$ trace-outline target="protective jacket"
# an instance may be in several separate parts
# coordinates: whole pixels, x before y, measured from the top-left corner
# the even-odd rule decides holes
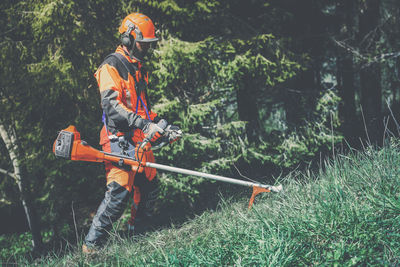
[[[131,69],[115,56],[108,56],[99,68],[95,74],[99,87],[101,98],[101,103],[105,116],[105,125],[101,131],[100,136],[100,145],[102,145],[104,151],[111,152],[109,136],[112,134],[117,135],[133,135],[133,141],[135,144],[144,140],[144,133],[138,128],[142,122],[141,118],[157,122],[157,114],[151,111],[151,107],[147,96],[148,74],[143,68],[141,63],[136,61],[131,60],[128,54],[127,55],[120,45],[116,50],[119,55],[123,55],[133,67],[135,71],[134,77],[129,71]],[[145,168],[146,177],[151,181],[156,176],[156,170],[152,168]],[[145,153],[146,161],[150,162],[154,162],[154,153],[150,150]],[[111,167],[111,163],[106,163],[106,171]]]

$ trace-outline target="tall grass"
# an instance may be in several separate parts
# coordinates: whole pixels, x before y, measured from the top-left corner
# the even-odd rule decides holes
[[[55,255],[40,259],[36,264],[48,266],[149,266],[293,266],[304,265],[353,266],[358,265],[393,266],[400,264],[400,147],[398,143],[393,143],[380,150],[368,149],[362,153],[352,153],[348,155],[337,155],[334,160],[326,161],[318,173],[309,172],[292,174],[284,180],[284,192],[277,194],[266,194],[257,197],[257,202],[249,212],[246,208],[246,202],[223,202],[217,212],[206,212],[182,226],[154,232],[144,237],[137,237],[133,239],[123,239],[118,236],[112,237],[107,247],[94,257],[84,257],[76,247],[67,255],[60,257]]]

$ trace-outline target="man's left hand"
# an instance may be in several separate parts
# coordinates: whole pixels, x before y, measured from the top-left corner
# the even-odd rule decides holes
[[[181,129],[177,126],[173,125],[168,125],[165,130],[165,136],[169,137],[168,138],[168,142],[171,143],[172,143],[178,140],[182,137],[183,134]]]

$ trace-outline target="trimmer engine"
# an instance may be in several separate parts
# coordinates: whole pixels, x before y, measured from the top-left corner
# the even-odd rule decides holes
[[[139,163],[135,158],[117,154],[109,153],[95,149],[82,140],[80,134],[77,130],[75,126],[72,125],[67,128],[61,131],[58,135],[53,145],[53,151],[56,156],[60,158],[68,159],[76,161],[80,161],[99,162],[109,161],[121,164],[131,165],[135,171],[142,172],[146,162],[146,157],[143,157],[143,149],[135,148],[136,149],[134,154],[139,156],[137,157],[141,159]]]
[[[73,145],[74,139],[74,133],[63,130],[62,129],[58,135],[56,140],[55,140],[53,149],[55,156],[60,158],[71,159],[71,153]]]

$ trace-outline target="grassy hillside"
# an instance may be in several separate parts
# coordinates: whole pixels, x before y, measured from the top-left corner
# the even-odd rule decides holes
[[[334,160],[324,163],[319,173],[292,174],[283,181],[285,185],[284,192],[279,194],[265,194],[257,198],[257,202],[249,212],[246,208],[246,200],[234,203],[224,202],[218,212],[207,212],[182,226],[153,232],[146,236],[133,239],[123,239],[115,235],[110,241],[109,245],[95,257],[89,258],[82,255],[76,247],[64,256],[52,256],[40,259],[38,265],[61,266],[87,265],[94,266],[141,266],[145,265],[162,266],[218,266],[222,265],[249,266],[333,265],[342,266],[365,265],[400,265],[400,144],[394,143],[386,148],[379,150],[370,149],[365,152],[348,155],[337,155]]]

